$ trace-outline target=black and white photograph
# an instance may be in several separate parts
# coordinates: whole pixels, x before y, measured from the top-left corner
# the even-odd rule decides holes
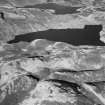
[[[0,105],[105,105],[105,0],[0,0]]]

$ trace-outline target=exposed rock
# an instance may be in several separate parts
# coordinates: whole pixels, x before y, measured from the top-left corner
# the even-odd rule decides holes
[[[72,105],[105,105],[105,47],[103,46],[82,45],[76,46],[66,42],[58,41],[51,41],[46,38],[40,38],[34,39],[30,42],[24,42],[24,41],[16,43],[9,43],[9,41],[13,40],[16,36],[20,36],[28,34],[34,32],[38,32],[47,30],[52,29],[60,30],[61,29],[84,29],[86,25],[102,25],[102,29],[100,32],[100,40],[105,42],[105,12],[104,14],[105,8],[105,0],[19,0],[1,0],[0,3],[0,105],[48,105],[52,104],[57,105],[63,104]],[[70,9],[75,9],[71,12],[66,10]]]
[[[81,101],[83,96],[90,98],[89,99],[89,100],[85,99],[88,104],[92,105],[93,103],[100,104],[100,103],[104,105],[104,88],[102,88],[101,92],[99,86],[101,87],[101,85],[104,87],[104,85],[105,84],[103,84],[98,85],[96,84],[104,81],[105,81],[104,70],[104,63],[105,59],[104,55],[104,51],[103,47],[95,46],[79,46],[79,47],[71,45],[66,43],[60,42],[51,42],[47,40],[42,39],[38,39],[30,43],[26,43],[26,46],[21,47],[22,43],[19,44],[7,45],[6,44],[2,47],[5,49],[1,50],[2,57],[1,55],[1,68],[0,72],[1,76],[0,89],[2,94],[1,95],[1,104],[6,102],[5,101],[5,100],[9,100],[7,94],[11,95],[13,94],[17,94],[18,91],[27,91],[29,88],[28,95],[24,100],[18,99],[21,100],[20,102],[16,101],[20,105],[29,105],[31,101],[32,105],[36,103],[43,104],[43,103],[52,102],[50,103],[55,102],[65,104],[69,103],[73,104],[84,103]],[[65,84],[69,84],[68,88],[66,87],[62,90],[64,85],[61,85],[54,80],[62,81],[66,81]],[[74,88],[73,90],[72,84],[77,84],[76,89],[77,87],[77,92]],[[85,83],[94,83],[96,85],[94,86],[87,84],[85,88]],[[55,92],[53,95],[51,90],[49,91],[50,88],[54,88],[53,91]],[[62,93],[62,91],[71,91],[66,93]],[[88,90],[86,87],[89,85],[89,86]],[[94,97],[91,100],[90,97]],[[93,88],[92,93],[91,92],[91,88],[92,90]],[[61,92],[59,94],[58,90]],[[15,82],[18,81],[19,79],[19,82]],[[60,89],[61,86],[61,91]],[[96,92],[98,91],[99,93]]]

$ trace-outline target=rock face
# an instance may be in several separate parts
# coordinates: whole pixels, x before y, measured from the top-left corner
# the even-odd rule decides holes
[[[76,46],[66,42],[58,41],[54,41],[39,37],[29,42],[27,41],[23,41],[15,43],[11,41],[17,36],[21,36],[27,34],[41,31],[44,32],[45,30],[54,29],[58,30],[63,29],[83,29],[87,25],[102,25],[102,29],[100,32],[100,40],[105,42],[104,37],[104,25],[104,11],[105,11],[104,7],[105,1],[103,0],[19,0],[1,0],[0,3],[0,64],[0,105],[53,105],[99,105],[105,105],[105,46],[100,46],[84,45]]]
[[[2,45],[1,51],[0,56],[1,54],[0,72],[1,76],[0,81],[0,104],[3,105],[29,105],[58,104],[83,105],[81,104],[91,105],[96,104],[105,105],[104,90],[105,84],[105,74],[104,63],[105,59],[104,54],[104,47],[98,46],[74,46],[63,42],[59,42],[49,41],[45,39],[38,39],[36,40],[35,40],[30,43],[24,43],[24,42],[12,44],[12,45],[8,44]]]

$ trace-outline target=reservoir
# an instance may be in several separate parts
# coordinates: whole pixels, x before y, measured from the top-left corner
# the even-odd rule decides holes
[[[102,26],[100,25],[88,25],[90,26],[85,26],[85,28],[83,29],[51,29],[44,31],[36,32],[25,34],[19,35],[15,37],[15,39],[8,42],[9,44],[14,43],[20,42],[21,41],[30,42],[36,39],[47,39],[53,41],[59,41],[68,43],[74,45],[88,45],[101,46],[105,46],[105,44],[99,40],[100,36],[99,35],[100,30],[101,32]]]
[[[75,13],[79,13],[80,12],[76,10],[80,8],[81,7],[76,7],[64,6],[52,3],[47,3],[49,4],[39,4],[32,6],[25,6],[25,8],[32,8],[45,9],[46,10],[47,9],[51,9],[55,11],[55,13],[53,14],[58,15],[71,14]]]

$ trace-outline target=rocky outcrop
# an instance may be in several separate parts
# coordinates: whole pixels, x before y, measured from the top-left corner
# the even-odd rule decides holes
[[[22,47],[23,44],[24,46],[24,42],[19,43],[10,45],[9,44],[5,44],[1,50],[1,61],[0,68],[1,79],[0,83],[1,97],[1,104],[6,104],[6,99],[11,104],[12,104],[9,97],[11,97],[15,94],[19,101],[15,101],[14,103],[16,104],[23,105],[27,105],[42,104],[48,104],[55,103],[64,104],[68,104],[68,103],[72,105],[74,104],[78,105],[81,104],[87,104],[92,105],[94,104],[99,105],[97,104],[105,105],[104,92],[105,79],[104,72],[105,72],[104,67],[104,60],[105,62],[104,53],[104,47],[94,46],[75,46],[62,42],[58,42],[50,41],[43,39],[38,39],[30,43],[26,43],[25,46]],[[21,90],[24,95],[23,98],[18,98],[21,97]],[[86,100],[86,103],[84,101],[82,100]]]
[[[24,35],[29,33],[43,31],[51,29],[83,29],[87,25],[102,25],[102,29],[100,32],[100,40],[105,42],[104,37],[104,25],[104,11],[105,11],[104,7],[105,1],[103,0],[42,0],[19,0],[21,1],[15,0],[1,0],[0,3],[0,105],[47,105],[54,104],[80,105],[105,105],[105,50],[104,46],[95,46],[85,45],[75,46],[69,43],[57,41],[52,41],[45,39],[34,39],[30,42],[25,42],[9,43],[9,41],[13,40],[16,36],[20,36],[24,34]],[[71,9],[75,11],[72,12],[68,11]],[[66,12],[62,12],[63,10],[67,10]]]

